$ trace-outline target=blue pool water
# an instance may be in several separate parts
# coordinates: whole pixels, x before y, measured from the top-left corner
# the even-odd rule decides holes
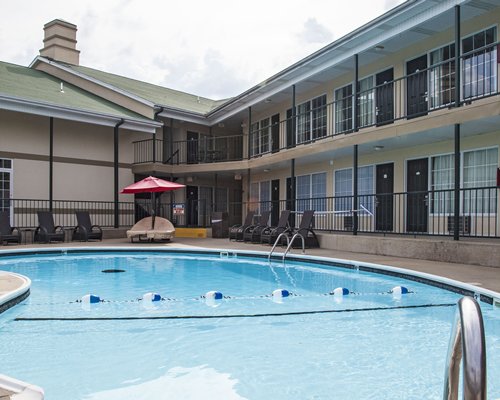
[[[221,257],[217,255],[119,252],[11,257],[0,257],[0,269],[24,274],[33,281],[29,298],[0,316],[0,335],[1,373],[41,386],[49,400],[70,399],[271,399],[441,399],[446,354],[456,302],[461,296],[452,292],[400,278],[330,266],[293,261],[281,262],[245,257]],[[500,309],[483,303],[488,356],[488,398],[500,399],[500,346]],[[105,302],[90,305],[75,302],[88,292],[97,295]],[[153,303],[137,300],[148,292],[158,292],[166,300]],[[201,297],[210,290],[220,291],[226,297],[212,303]],[[387,292],[399,284],[413,292],[398,298]],[[270,295],[277,288],[288,289],[293,295],[278,301]],[[353,294],[342,297],[327,295],[338,286],[348,288]],[[107,269],[125,270],[120,273],[102,273]]]

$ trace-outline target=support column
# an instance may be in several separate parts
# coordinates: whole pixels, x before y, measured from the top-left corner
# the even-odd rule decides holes
[[[460,159],[460,124],[455,124],[454,135],[454,143],[455,147],[454,154],[454,173],[455,177],[454,188],[454,240],[458,241],[459,239],[460,203],[460,170],[461,166]]]
[[[290,212],[291,210],[290,219],[290,226],[294,227],[295,215],[294,211],[296,211],[296,188],[295,167],[295,159],[291,159],[291,169],[290,173],[291,177],[290,182],[291,187],[290,188]]]
[[[296,121],[296,89],[295,85],[292,85],[292,119],[291,123],[292,129],[291,139],[293,148],[296,144],[296,135],[297,131],[296,126],[297,126]]]
[[[119,227],[119,164],[118,166],[119,158],[119,126],[123,124],[125,120],[121,119],[114,127],[114,227],[117,228]]]
[[[358,144],[354,145],[353,158],[353,222],[353,235],[357,235],[358,229],[358,211],[359,207],[358,203]]]
[[[252,151],[252,112],[251,107],[248,107],[248,152],[247,150],[248,155],[248,159],[252,158],[251,157]]]
[[[54,120],[52,116],[49,119],[49,209],[52,213],[53,209],[53,161],[54,155],[53,156],[54,135]]]
[[[461,19],[460,6],[456,4],[455,9],[455,107],[460,107],[461,97],[461,70],[460,66],[461,64],[460,60],[461,52]]]
[[[353,130],[355,132],[357,132],[359,128],[358,123],[358,114],[359,114],[358,110],[359,80],[358,54],[354,54],[354,86],[353,113],[354,113]]]

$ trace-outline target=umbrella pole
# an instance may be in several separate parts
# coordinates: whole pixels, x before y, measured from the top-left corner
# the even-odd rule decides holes
[[[151,229],[154,229],[156,212],[155,213],[156,203],[156,198],[155,200],[156,195],[155,192],[152,192],[152,197],[151,195],[152,203],[151,212],[152,220],[152,224]]]

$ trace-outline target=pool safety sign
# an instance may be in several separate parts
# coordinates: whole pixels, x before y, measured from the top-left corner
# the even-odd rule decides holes
[[[184,215],[185,213],[185,205],[183,204],[174,204],[173,207],[173,214],[176,215]]]

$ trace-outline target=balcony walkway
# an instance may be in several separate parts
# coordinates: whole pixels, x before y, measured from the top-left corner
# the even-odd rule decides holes
[[[497,267],[490,267],[459,263],[441,262],[409,258],[377,255],[320,248],[321,249],[307,249],[305,254],[310,255],[328,257],[387,265],[441,276],[494,291],[500,293],[500,260]],[[124,237],[123,239],[107,239],[100,242],[85,243],[79,242],[64,243],[63,247],[104,247],[109,246],[146,248],[150,247],[185,248],[199,247],[210,249],[243,250],[269,252],[271,247],[258,244],[235,242],[224,239],[175,238],[173,241],[165,243],[138,243],[132,244]],[[1,246],[0,251],[19,249],[42,248],[61,248],[60,244],[36,244],[38,245]],[[0,286],[3,292],[15,289],[16,281],[5,277],[0,277]],[[467,241],[468,245],[479,244],[475,251],[481,251],[481,246],[485,243],[478,241]],[[500,242],[496,240],[491,242],[500,252]],[[300,254],[302,250],[292,249],[291,254]],[[282,252],[283,248],[277,251]]]

